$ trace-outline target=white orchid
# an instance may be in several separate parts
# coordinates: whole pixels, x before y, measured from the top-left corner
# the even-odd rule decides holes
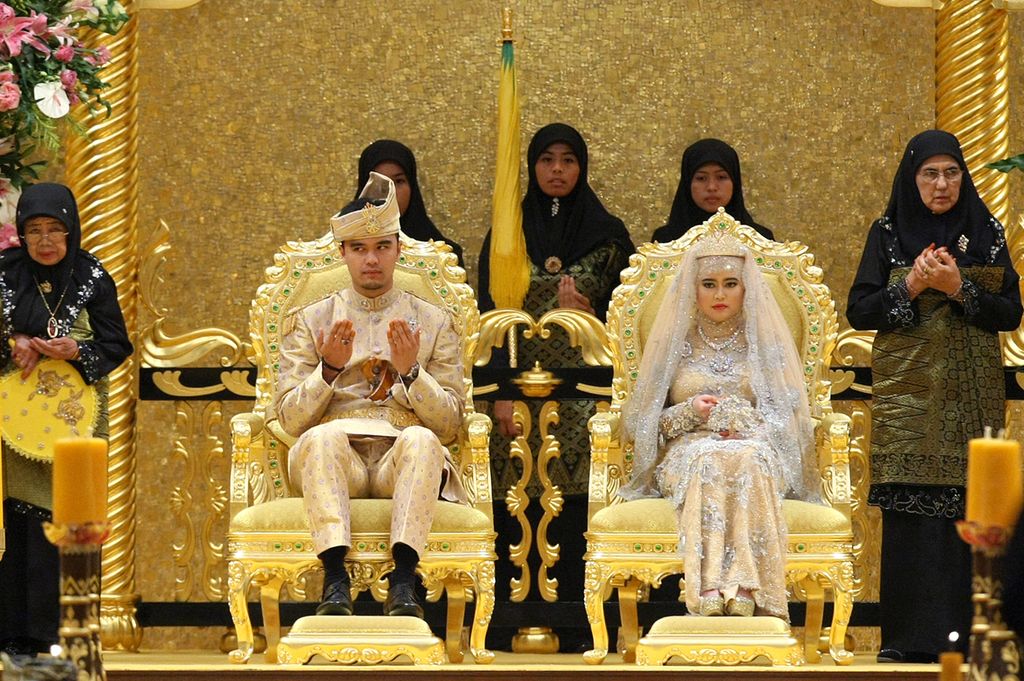
[[[19,189],[15,188],[7,178],[0,177],[0,224],[15,224],[17,204],[21,193]]]
[[[42,112],[50,118],[59,119],[66,115],[70,109],[70,101],[60,80],[38,83],[34,88],[34,101]]]

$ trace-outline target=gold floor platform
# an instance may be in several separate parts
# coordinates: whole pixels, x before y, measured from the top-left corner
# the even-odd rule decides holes
[[[938,677],[939,665],[876,664],[873,654],[858,654],[852,664],[841,667],[828,663],[795,667],[750,665],[734,667],[697,667],[691,666],[641,667],[623,663],[619,655],[610,654],[601,666],[586,665],[579,654],[529,655],[498,652],[491,665],[476,665],[468,657],[465,663],[435,666],[391,665],[359,666],[313,663],[305,665],[265,665],[258,654],[246,665],[230,664],[227,655],[203,651],[145,651],[140,653],[105,653],[104,658],[109,681],[276,681],[309,680],[312,674],[329,674],[321,678],[369,681],[396,681],[418,677],[425,680],[488,681],[623,681],[643,678],[727,681],[738,679],[745,681],[777,681],[783,679],[796,679],[800,681],[893,681],[900,680],[933,681]]]

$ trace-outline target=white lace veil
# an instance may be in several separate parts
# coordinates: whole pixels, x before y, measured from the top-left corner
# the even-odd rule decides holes
[[[682,358],[687,337],[698,313],[696,301],[697,260],[706,256],[743,254],[742,278],[745,288],[743,306],[751,386],[757,401],[756,407],[765,421],[771,446],[779,455],[785,477],[786,497],[815,502],[820,501],[820,477],[814,457],[813,428],[800,362],[792,335],[772,292],[749,251],[731,236],[710,235],[687,251],[677,274],[662,304],[645,345],[636,386],[623,409],[624,424],[627,434],[634,439],[634,461],[631,479],[618,493],[625,499],[660,496],[655,479],[655,470],[659,460],[659,419]]]

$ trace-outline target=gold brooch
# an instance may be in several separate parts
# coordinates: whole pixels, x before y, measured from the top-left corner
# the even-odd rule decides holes
[[[375,234],[381,230],[381,226],[378,217],[378,213],[373,204],[367,203],[364,208],[364,215],[366,215],[367,221],[366,231],[371,234]]]
[[[545,260],[544,265],[545,269],[548,273],[555,274],[562,270],[562,261],[556,256],[550,256]]]
[[[53,289],[52,284],[48,281],[44,281],[40,285],[40,289],[46,294],[51,293]]]

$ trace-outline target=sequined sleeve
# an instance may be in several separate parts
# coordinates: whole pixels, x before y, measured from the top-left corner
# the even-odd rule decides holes
[[[888,298],[889,304],[886,312],[890,327],[906,327],[913,326],[916,322],[909,289],[904,278],[891,283],[886,289],[884,297]]]
[[[894,268],[907,266],[897,255],[895,249],[896,243],[894,229],[890,218],[881,218],[873,223],[869,231],[856,276],[849,294],[846,313],[851,326],[856,329],[885,331],[897,328],[912,326],[917,322],[915,310],[905,283],[900,276],[894,282],[891,273]]]
[[[665,441],[669,441],[686,432],[691,432],[695,430],[703,423],[703,419],[697,414],[692,405],[692,400],[687,400],[681,403],[665,408],[662,412],[659,422],[659,434]]]

